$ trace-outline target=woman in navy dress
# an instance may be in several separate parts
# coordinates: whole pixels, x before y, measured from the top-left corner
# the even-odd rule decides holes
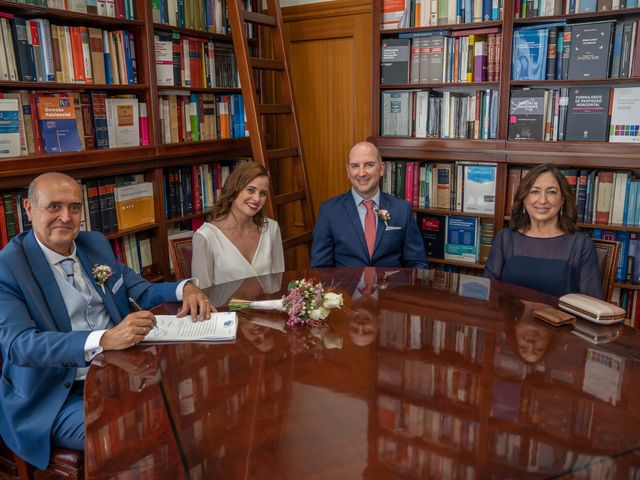
[[[511,216],[510,227],[502,230],[496,235],[484,272],[485,277],[526,287],[556,296],[561,296],[568,293],[580,293],[601,298],[602,290],[596,251],[592,240],[583,233],[576,230],[577,212],[574,195],[564,175],[554,166],[546,164],[534,167],[520,183],[515,194]]]

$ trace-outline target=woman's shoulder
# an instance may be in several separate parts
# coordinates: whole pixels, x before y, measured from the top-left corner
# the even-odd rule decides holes
[[[279,229],[279,225],[277,221],[273,219],[266,217],[264,217],[266,221],[266,230],[269,231],[274,231],[278,229]]]

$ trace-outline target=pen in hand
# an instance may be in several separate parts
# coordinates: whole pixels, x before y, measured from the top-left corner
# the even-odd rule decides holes
[[[136,300],[135,301],[132,297],[128,297],[129,304],[133,311],[140,312],[138,311],[143,311],[143,309]],[[157,325],[154,316],[154,323],[153,328],[157,328]]]

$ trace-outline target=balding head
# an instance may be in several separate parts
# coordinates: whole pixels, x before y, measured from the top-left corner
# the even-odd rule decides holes
[[[372,143],[367,141],[363,141],[356,144],[352,147],[349,153],[348,160],[349,162],[354,155],[360,155],[375,156],[378,162],[382,162],[382,158],[379,151],[376,146]]]
[[[69,176],[59,173],[46,173],[35,178],[29,187],[28,197],[24,204],[27,215],[32,222],[33,230],[38,240],[46,247],[62,255],[70,255],[72,248],[73,242],[79,233],[81,219],[83,198],[81,189],[77,182]]]
[[[81,189],[77,182],[71,177],[65,174],[57,172],[49,172],[40,175],[31,182],[28,189],[28,199],[32,202],[37,202],[39,191],[42,186],[49,185],[56,185],[61,186],[65,184],[69,185],[77,189],[81,196]]]

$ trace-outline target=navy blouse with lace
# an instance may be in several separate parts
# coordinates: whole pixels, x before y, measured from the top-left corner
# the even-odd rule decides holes
[[[602,290],[597,257],[594,245],[590,238],[580,232],[549,238],[540,238],[530,237],[506,227],[496,235],[484,272],[484,277],[526,287],[556,296],[561,296],[568,293],[581,293],[602,299]]]

